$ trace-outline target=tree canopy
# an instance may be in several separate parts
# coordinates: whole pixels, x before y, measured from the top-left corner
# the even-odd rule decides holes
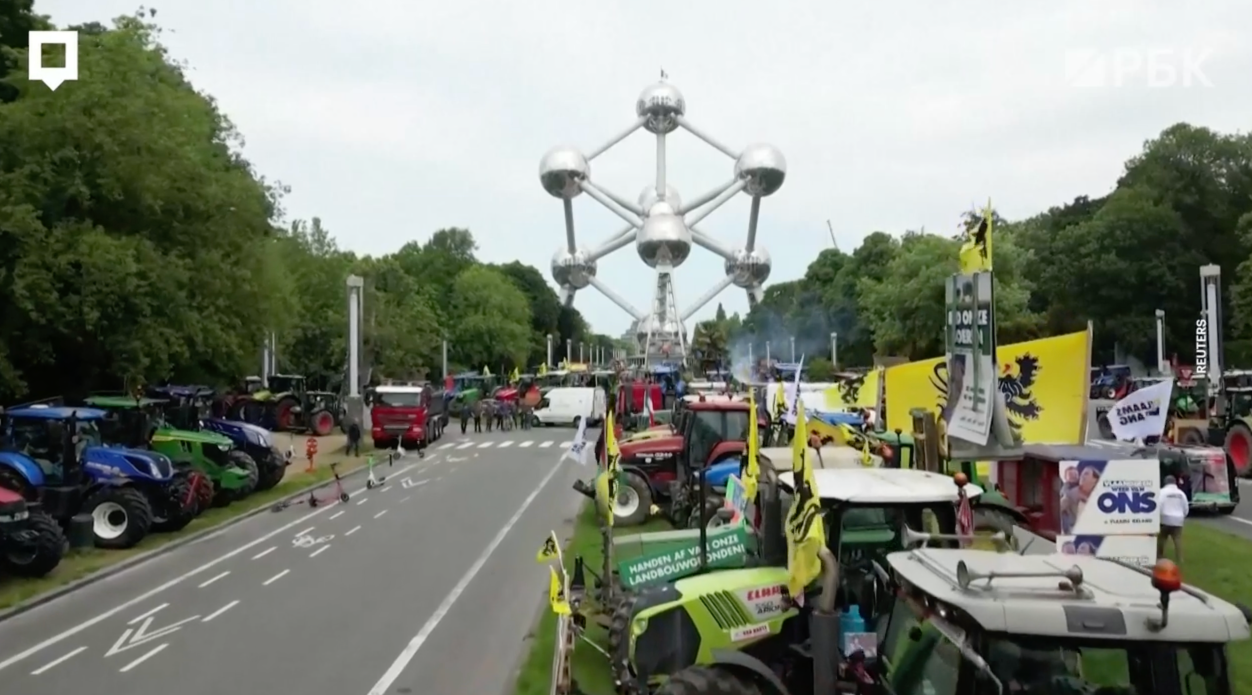
[[[160,31],[146,11],[116,20],[111,28],[95,24],[79,28],[79,79],[52,90],[26,79],[28,30],[55,28],[33,12],[30,0],[0,5],[0,209],[0,394],[5,400],[172,380],[226,385],[259,370],[261,348],[268,334],[275,333],[280,370],[305,374],[333,388],[345,373],[347,320],[346,279],[351,273],[365,278],[363,343],[375,373],[399,379],[440,375],[443,339],[448,339],[451,368],[525,369],[545,360],[547,340],[613,346],[610,337],[593,335],[579,312],[563,307],[539,270],[517,262],[493,267],[476,258],[477,244],[469,229],[442,229],[382,257],[362,257],[341,248],[319,220],[288,220],[281,205],[287,187],[258,173],[242,155],[243,138],[210,96],[197,91],[159,42]]]

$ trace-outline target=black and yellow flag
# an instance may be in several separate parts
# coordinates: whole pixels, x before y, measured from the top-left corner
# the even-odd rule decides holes
[[[550,535],[546,539],[536,555],[536,562],[541,563],[545,563],[554,560],[561,560],[561,552],[559,542],[555,531],[551,531]]]
[[[747,453],[747,460],[743,476],[744,495],[749,504],[754,504],[757,492],[759,479],[759,459],[760,437],[758,414],[755,398],[754,391],[749,390],[749,427]]]
[[[992,242],[993,230],[993,210],[989,200],[979,219],[971,226],[965,230],[967,238],[960,250],[960,272],[966,275],[978,272],[988,272],[992,270],[993,264]]]
[[[803,402],[797,398],[796,411],[796,435],[793,439],[793,459],[792,468],[795,499],[786,519],[786,533],[788,545],[788,588],[792,596],[802,596],[806,586],[818,578],[822,570],[818,553],[826,544],[821,504],[811,464],[807,458],[807,438],[799,433],[808,432]]]
[[[570,615],[572,611],[568,601],[568,582],[563,570],[559,575],[556,568],[550,565],[549,605],[552,612],[558,615]]]
[[[604,466],[597,475],[595,483],[596,502],[606,526],[612,527],[614,519],[613,509],[617,494],[618,476],[619,472],[618,463],[620,452],[615,435],[613,413],[611,409],[607,414],[603,425],[605,437],[605,453],[606,461]]]

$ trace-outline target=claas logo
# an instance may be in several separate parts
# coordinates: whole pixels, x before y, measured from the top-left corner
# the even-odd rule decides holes
[[[781,585],[774,585],[776,586],[763,587],[749,590],[747,593],[747,600],[754,601],[779,596],[783,596],[785,591],[785,586]]]

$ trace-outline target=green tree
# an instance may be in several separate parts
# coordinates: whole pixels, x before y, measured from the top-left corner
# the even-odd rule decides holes
[[[483,265],[473,265],[462,271],[454,280],[451,313],[457,319],[450,325],[450,333],[458,354],[465,364],[477,367],[487,364],[493,371],[498,367],[508,370],[515,366],[523,367],[531,348],[530,309],[526,297],[509,278],[498,270]]]

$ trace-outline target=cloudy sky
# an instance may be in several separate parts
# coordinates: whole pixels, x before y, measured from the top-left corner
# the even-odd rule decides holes
[[[817,251],[831,244],[825,221],[831,220],[839,247],[851,251],[869,231],[952,230],[961,211],[990,196],[1010,220],[1083,195],[1110,191],[1126,159],[1166,126],[1183,120],[1225,131],[1246,129],[1252,112],[1252,46],[1237,35],[1252,25],[1252,4],[1244,0],[1007,2],[935,0],[873,3],[708,1],[420,0],[152,0],[172,54],[190,64],[195,85],[212,94],[247,137],[246,155],[264,175],[290,184],[289,215],[322,218],[345,248],[380,255],[449,225],[472,229],[485,261],[523,260],[545,270],[563,238],[561,205],[538,186],[537,165],[545,150],[562,143],[593,149],[632,121],[635,97],[664,70],[685,95],[690,121],[734,148],[762,140],[782,148],[790,167],[785,186],[762,205],[761,238],[774,257],[772,281],[797,278]],[[671,137],[669,180],[685,198],[693,197],[730,179],[733,162],[681,131]],[[653,176],[654,141],[641,131],[593,163],[593,180],[632,200]],[[601,262],[598,276],[641,308],[649,302],[652,275],[629,246]],[[136,9],[137,0],[36,0],[36,8],[61,25],[110,18]],[[697,248],[675,277],[679,304],[684,307],[722,277],[722,261]],[[585,195],[574,204],[578,242],[592,247],[623,224]],[[703,229],[737,247],[746,237],[748,198],[740,196],[707,219]],[[575,300],[597,331],[618,334],[628,326],[627,315],[589,288]],[[746,310],[745,293],[732,288],[719,297],[729,312]]]

